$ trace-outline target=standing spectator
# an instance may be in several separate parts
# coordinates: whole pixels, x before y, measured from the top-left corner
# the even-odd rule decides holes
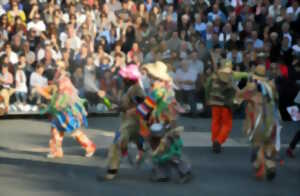
[[[177,70],[175,76],[175,82],[178,86],[180,90],[177,91],[178,99],[179,100],[185,103],[189,104],[189,105],[191,109],[190,111],[193,116],[196,114],[196,110],[195,93],[195,82],[197,78],[197,72],[192,68],[191,68],[186,60],[184,60],[181,65],[180,69]]]
[[[26,108],[25,107],[27,99],[27,91],[28,93],[27,84],[27,80],[26,75],[24,69],[26,65],[24,62],[25,62],[25,56],[21,56],[20,58],[20,62],[23,62],[18,65],[18,66],[15,77],[16,85],[16,92],[15,92],[17,103],[18,108],[22,111]]]
[[[43,20],[40,19],[40,15],[37,11],[37,13],[35,13],[33,20],[30,21],[27,25],[27,30],[30,31],[31,29],[35,29],[37,33],[37,34],[41,35],[40,34],[46,31],[46,26]]]

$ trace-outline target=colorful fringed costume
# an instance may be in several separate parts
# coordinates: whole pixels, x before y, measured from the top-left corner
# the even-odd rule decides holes
[[[80,129],[81,125],[87,127],[87,113],[84,106],[84,101],[77,95],[77,89],[73,85],[70,80],[68,76],[64,73],[59,76],[55,82],[55,86],[49,86],[39,91],[46,97],[51,98],[50,103],[47,109],[42,112],[50,114],[52,118],[51,123],[51,138],[49,142],[50,149],[49,158],[63,157],[62,143],[65,132],[70,133],[79,143],[86,151],[86,156],[88,157],[92,156],[96,149],[95,145]]]
[[[237,93],[237,98],[241,100],[245,100],[247,103],[246,114],[246,118],[244,124],[244,131],[252,145],[253,152],[252,155],[253,166],[256,171],[256,176],[258,179],[262,179],[266,176],[270,180],[275,177],[276,163],[275,159],[276,153],[279,149],[280,141],[279,135],[281,127],[279,123],[280,119],[280,115],[276,104],[277,96],[274,85],[271,81],[267,81],[267,79],[263,78],[256,78],[252,81],[249,81],[246,87],[241,91]]]
[[[145,138],[146,138],[150,135],[149,128],[149,124],[155,123],[156,122],[160,122],[166,124],[170,123],[174,123],[176,118],[176,109],[177,103],[175,99],[175,95],[173,89],[172,89],[166,85],[157,85],[150,91],[148,97],[147,95],[143,103],[139,104],[137,107],[137,113],[139,117],[140,123],[140,134]]]

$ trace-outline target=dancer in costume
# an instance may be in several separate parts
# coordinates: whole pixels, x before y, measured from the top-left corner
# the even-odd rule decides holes
[[[37,92],[50,101],[49,107],[44,111],[52,115],[51,126],[51,138],[49,142],[50,152],[48,155],[48,158],[59,158],[63,157],[62,143],[63,139],[65,133],[71,133],[72,137],[74,137],[85,150],[86,152],[85,157],[92,157],[96,149],[95,145],[84,133],[80,128],[82,125],[86,127],[87,125],[87,113],[84,106],[84,99],[79,98],[77,90],[73,85],[66,71],[64,62],[60,61],[57,64],[58,68],[54,78],[54,84],[45,88],[37,88]],[[99,91],[99,96],[104,96],[104,92]]]
[[[277,106],[277,96],[274,83],[266,78],[266,68],[262,65],[258,65],[255,70],[255,72],[245,88],[237,92],[237,97],[240,101],[243,100],[247,101],[246,116],[244,124],[244,130],[249,139],[252,144],[252,154],[251,158],[256,174],[255,174],[257,179],[263,179],[265,176],[268,180],[272,180],[276,174],[276,162],[275,160],[277,151],[278,151],[280,127],[279,120],[280,122],[280,115]],[[277,146],[275,146],[275,142],[277,142]]]
[[[221,153],[221,148],[228,138],[232,128],[232,107],[234,103],[235,89],[234,84],[234,80],[238,81],[239,80],[244,77],[248,77],[248,73],[238,72],[232,72],[232,65],[231,61],[226,61],[223,66],[219,69],[209,78],[205,88],[207,104],[211,106],[212,114],[212,120],[211,129],[212,133],[211,135],[212,145],[212,149],[214,153]]]
[[[167,66],[162,62],[159,61],[153,64],[148,64],[144,66],[152,85],[149,93],[144,102],[137,107],[137,112],[140,117],[141,136],[143,137],[145,141],[149,143],[153,152],[153,167],[151,180],[156,181],[166,181],[170,180],[171,174],[171,170],[174,169],[179,176],[180,182],[186,182],[189,178],[191,170],[191,165],[187,162],[182,160],[181,156],[183,143],[180,137],[180,132],[184,129],[181,127],[176,127],[177,110],[182,110],[176,100],[173,88],[174,88],[171,77],[167,74]]]
[[[191,165],[186,161],[182,159],[182,154],[183,142],[180,136],[181,132],[183,131],[183,127],[178,127],[171,129],[161,124],[154,124],[150,127],[151,133],[151,138],[158,139],[161,141],[154,151],[152,155],[153,156],[152,161],[153,159],[153,167],[151,179],[158,182],[165,181],[169,181],[172,175],[172,170],[176,170],[175,171],[179,178],[179,183],[185,183],[190,179],[191,175]]]
[[[123,79],[127,90],[122,97],[120,105],[121,109],[121,125],[118,131],[117,131],[112,145],[110,146],[108,156],[108,165],[107,174],[104,179],[110,180],[114,179],[118,172],[120,165],[120,160],[122,156],[126,156],[127,154],[128,143],[133,142],[137,144],[139,149],[140,140],[139,129],[140,131],[139,120],[138,115],[136,115],[136,107],[138,103],[144,100],[145,93],[141,84],[140,80],[141,74],[137,65],[130,64],[129,66],[121,68],[119,72],[120,75]]]

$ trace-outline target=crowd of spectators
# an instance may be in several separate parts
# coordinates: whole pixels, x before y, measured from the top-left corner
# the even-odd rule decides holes
[[[0,0],[0,23],[1,93],[15,87],[15,92],[9,103],[17,102],[17,109],[23,110],[27,103],[40,103],[44,101],[34,92],[34,87],[47,85],[52,80],[57,60],[63,60],[66,64],[75,85],[79,90],[80,96],[86,97],[92,105],[95,99],[93,92],[97,88],[105,90],[108,96],[113,102],[117,103],[123,89],[122,82],[117,73],[120,67],[133,63],[139,65],[160,60],[165,62],[168,66],[169,71],[178,87],[177,94],[179,100],[189,105],[193,113],[197,111],[197,102],[204,102],[204,84],[209,75],[222,65],[223,59],[232,60],[234,70],[251,71],[259,64],[265,64],[270,78],[277,78],[279,92],[295,93],[287,90],[286,86],[296,85],[296,72],[299,67],[300,45],[300,4],[298,0],[160,0],[32,0],[25,1],[13,0]]]

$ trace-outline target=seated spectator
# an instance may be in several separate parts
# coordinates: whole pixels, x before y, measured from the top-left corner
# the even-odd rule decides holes
[[[204,66],[203,62],[199,59],[198,60],[197,52],[195,51],[193,51],[190,56],[189,67],[190,67],[195,70],[195,72],[199,75],[203,74],[204,70]]]
[[[20,17],[23,23],[26,23],[26,16],[23,10],[21,9],[20,8],[17,1],[12,1],[11,10],[10,10],[7,12],[8,20],[11,24],[12,23],[15,21],[16,17]]]
[[[27,25],[27,30],[30,31],[31,29],[35,29],[37,33],[37,34],[41,35],[40,34],[46,31],[46,26],[43,20],[40,19],[40,15],[37,11],[37,13],[35,13],[33,20],[30,21]]]
[[[195,83],[197,78],[197,74],[194,70],[193,68],[189,67],[188,63],[185,59],[181,64],[181,67],[176,71],[175,78],[175,83],[178,87],[179,88],[176,93],[179,101],[190,105],[191,110],[190,111],[192,115],[195,115],[196,111],[195,92]]]
[[[139,47],[138,43],[133,43],[132,49],[128,52],[127,57],[127,62],[130,63],[133,61],[133,57],[136,56],[138,57],[140,62],[143,62],[143,55]]]
[[[11,95],[13,94],[15,90],[12,87],[14,79],[12,74],[9,72],[8,67],[6,64],[3,64],[2,67],[2,71],[0,75],[0,94],[4,102],[5,109],[5,113],[7,113],[9,109],[10,99]]]
[[[4,47],[5,51],[1,52],[0,56],[3,56],[5,54],[8,58],[9,63],[13,65],[15,65],[19,62],[18,57],[18,55],[12,50],[11,45],[8,41],[7,43],[5,43]]]
[[[30,76],[30,93],[31,93],[30,97],[31,101],[32,101],[38,105],[41,105],[43,100],[42,99],[38,92],[37,94],[36,88],[40,88],[44,87],[48,85],[48,80],[47,78],[43,76],[45,69],[44,65],[42,63],[38,63],[35,70]]]

